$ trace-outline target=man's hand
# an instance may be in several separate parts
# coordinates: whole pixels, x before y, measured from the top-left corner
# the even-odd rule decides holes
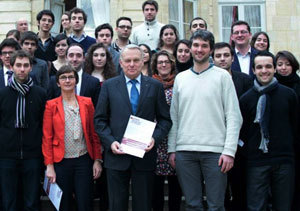
[[[153,137],[152,136],[150,144],[148,146],[145,150],[147,152],[149,152],[153,147],[155,143],[155,141]]]
[[[176,167],[176,157],[174,152],[172,153],[170,153],[169,156],[168,162],[171,166],[171,167],[175,169]]]
[[[121,144],[117,141],[114,141],[111,145],[111,149],[114,154],[126,154],[122,151],[121,147]]]
[[[234,158],[228,155],[226,155],[222,154],[219,159],[218,164],[220,167],[222,164],[221,172],[226,173],[233,167],[234,163]]]
[[[102,171],[102,167],[100,161],[96,160],[95,159],[93,166],[93,177],[94,179],[98,179],[101,175]]]

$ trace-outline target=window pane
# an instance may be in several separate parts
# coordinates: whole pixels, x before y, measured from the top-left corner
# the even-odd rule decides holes
[[[233,22],[237,20],[238,20],[238,6],[223,6],[222,9],[222,26],[224,27],[228,27],[230,28]]]
[[[179,22],[170,20],[169,23],[175,26],[178,31],[179,28]]]
[[[238,6],[222,6],[222,34],[223,40],[224,42],[228,42],[230,41],[231,27],[232,23],[238,20]]]
[[[174,21],[179,21],[178,14],[178,9],[179,11],[177,1],[173,0],[169,0],[169,15],[170,23],[172,22],[170,21],[176,20]]]
[[[193,14],[194,16],[193,12],[194,10],[193,6],[193,2],[189,1],[185,1],[185,0],[183,1],[183,5],[184,9],[183,7],[184,17],[184,23],[188,23],[188,25],[193,18]]]
[[[189,40],[190,38],[191,33],[190,35],[190,33],[189,24],[184,24],[184,37],[183,35],[184,38]]]
[[[250,27],[261,27],[261,21],[260,6],[258,5],[245,5],[245,21],[249,23]]]
[[[230,43],[231,28],[226,28],[224,29],[223,27],[222,31],[223,37],[223,41],[226,42]]]
[[[85,26],[88,28],[95,28],[95,26],[93,12],[91,4],[91,0],[81,0],[81,9],[83,9],[84,10],[86,14],[88,14],[87,22]]]

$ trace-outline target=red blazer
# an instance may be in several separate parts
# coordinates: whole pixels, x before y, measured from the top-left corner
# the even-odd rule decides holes
[[[43,126],[43,132],[42,149],[44,160],[45,165],[51,164],[59,162],[63,159],[65,151],[64,138],[65,121],[62,97],[60,97],[47,101],[44,113]],[[94,116],[94,109],[93,104],[90,98],[75,95],[78,101],[80,114],[84,136],[86,141],[87,149],[90,156],[93,160],[102,158],[101,153],[101,147],[99,138],[95,131],[93,122]]]

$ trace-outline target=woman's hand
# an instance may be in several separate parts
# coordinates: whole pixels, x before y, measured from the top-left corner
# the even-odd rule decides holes
[[[93,166],[93,178],[96,179],[100,177],[102,172],[102,168],[101,164],[99,160],[95,160]]]
[[[54,169],[54,165],[52,164],[48,164],[50,165],[47,165],[46,173],[46,177],[48,178],[50,183],[55,183],[56,181],[56,174]]]

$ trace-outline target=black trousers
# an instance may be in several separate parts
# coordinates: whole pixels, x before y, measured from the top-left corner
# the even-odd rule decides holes
[[[289,211],[291,208],[291,204],[293,196],[294,182],[294,164],[277,164],[279,165],[269,166],[247,167],[247,211],[265,211],[267,207],[267,203],[269,194],[269,190],[271,189],[272,200],[272,209],[278,211]]]
[[[109,210],[116,211],[128,211],[129,191],[129,185],[131,179],[132,201],[132,211],[151,211],[151,206],[152,194],[154,178],[154,171],[141,171],[131,168],[127,170],[123,171],[115,170],[107,168],[107,176],[109,199]]]
[[[15,159],[0,159],[0,182],[2,202],[2,207],[3,211],[18,211],[20,207],[25,211],[38,211],[39,209],[40,178],[41,165],[42,161],[38,158],[33,159],[21,159],[23,160]],[[24,194],[22,200],[23,204],[18,206],[17,202],[18,184],[20,184]]]
[[[228,184],[225,199],[225,206],[226,210],[231,211],[247,211],[246,198],[246,164],[247,166],[246,159],[240,154],[238,150],[235,158],[234,165],[234,166],[228,173]]]
[[[60,207],[60,211],[72,211],[72,194],[74,191],[77,204],[77,211],[92,211],[93,209],[92,199],[93,181],[93,176],[92,167],[93,163],[88,153],[78,158],[63,159],[61,162],[53,164],[56,172],[56,181],[58,185],[59,185],[63,192]]]
[[[164,188],[165,180],[169,181],[168,182],[168,203],[169,211],[180,211],[181,200],[182,194],[180,186],[176,176],[161,176],[155,175],[154,184],[154,189],[153,194],[152,205],[153,211],[164,211]]]

